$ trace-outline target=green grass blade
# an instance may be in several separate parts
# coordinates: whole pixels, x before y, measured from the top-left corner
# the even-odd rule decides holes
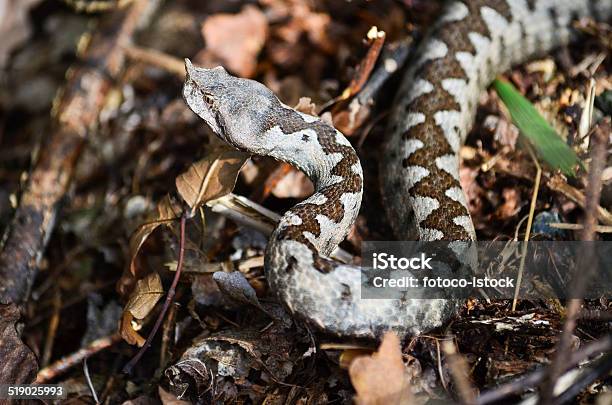
[[[577,165],[583,166],[576,154],[562,139],[557,133],[539,113],[530,101],[521,95],[510,82],[496,79],[493,84],[496,91],[508,109],[513,121],[520,131],[533,145],[541,158],[554,169],[558,169],[565,174],[569,176],[574,176]]]

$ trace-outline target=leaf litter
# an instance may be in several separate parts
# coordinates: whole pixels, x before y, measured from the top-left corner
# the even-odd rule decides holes
[[[53,338],[52,361],[69,360],[61,375],[44,372],[44,378],[74,387],[70,395],[79,399],[90,396],[80,366],[70,363],[72,353],[92,356],[88,363],[97,392],[109,403],[160,401],[283,403],[357,402],[365,404],[382,403],[389,398],[411,404],[426,398],[461,398],[450,355],[441,348],[451,333],[469,372],[469,383],[482,389],[515,379],[549,360],[564,314],[552,302],[523,302],[516,313],[510,313],[507,303],[472,299],[450,329],[402,342],[388,334],[376,348],[335,350],[331,338],[316,335],[292,320],[279,305],[265,282],[262,243],[278,215],[312,190],[302,174],[268,159],[254,158],[249,164],[249,177],[239,171],[248,157],[231,150],[221,150],[211,134],[180,100],[180,80],[172,72],[173,61],[189,55],[205,65],[223,64],[232,72],[265,82],[290,106],[307,96],[297,107],[311,114],[326,111],[324,116],[358,138],[366,176],[366,195],[358,223],[344,247],[347,262],[359,253],[361,240],[385,240],[392,236],[379,213],[383,211],[375,179],[386,116],[402,59],[392,60],[394,47],[406,39],[406,20],[418,34],[434,16],[436,5],[414,2],[320,4],[301,0],[263,0],[249,4],[220,2],[168,2],[128,55],[129,62],[82,154],[71,195],[67,193],[34,287],[37,299],[28,301],[24,318],[9,310],[2,341],[23,358],[23,375],[11,377],[14,381],[33,378],[36,369],[35,356]],[[480,238],[512,237],[528,209],[535,169],[517,138],[518,131],[504,114],[498,96],[490,90],[481,99],[477,123],[462,151],[461,177]],[[592,48],[578,47],[507,73],[507,79],[549,119],[581,160],[588,159],[583,117],[596,124],[607,112],[611,82],[608,63],[601,60],[609,41],[609,27],[585,21],[579,27],[591,36]],[[49,87],[61,84],[71,57],[37,51],[60,35],[70,35],[73,20],[105,19],[107,15],[72,15],[56,4],[32,5],[35,18],[28,21],[37,29],[17,32],[7,64],[14,94],[28,94],[42,76]],[[39,105],[24,104],[3,90],[1,95],[0,224],[6,226],[17,201],[21,173],[29,168],[30,152],[37,149],[37,135],[48,123],[48,111]],[[575,181],[546,169],[536,211],[569,224],[579,224],[586,203],[584,172],[579,169]],[[161,334],[130,376],[114,377],[150,329],[176,269],[179,219],[186,211],[191,218],[186,231],[186,271],[177,287],[175,315],[166,319]],[[606,333],[603,322],[581,322],[574,341],[582,346]],[[55,283],[61,298],[58,332],[48,338],[43,329],[51,322],[46,308],[52,306]],[[606,189],[596,213],[602,226],[610,223]],[[99,319],[106,316],[116,321],[118,300],[124,304],[119,328],[113,331]],[[588,305],[591,310],[607,313],[610,303],[605,299]],[[362,42],[374,25],[385,37]],[[98,313],[90,309],[90,291],[96,292]],[[593,385],[588,395],[595,397],[606,385]],[[40,25],[47,24],[48,38],[40,38]],[[83,338],[99,327],[94,340]],[[125,341],[121,343],[114,332],[120,331]],[[333,104],[344,92],[348,98]]]

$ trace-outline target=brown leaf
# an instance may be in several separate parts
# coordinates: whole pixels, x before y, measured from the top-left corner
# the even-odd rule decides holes
[[[120,327],[120,334],[123,339],[129,344],[136,345],[141,348],[145,343],[146,339],[136,332],[132,325],[133,315],[129,311],[125,311],[122,317]]]
[[[140,249],[149,236],[155,229],[161,225],[168,224],[180,217],[180,208],[175,203],[174,205],[167,194],[157,205],[157,215],[139,226],[130,238],[130,253],[131,261],[130,266],[134,266],[134,261]],[[131,271],[135,276],[136,272]]]
[[[161,225],[169,225],[181,215],[181,208],[173,202],[167,194],[157,205],[157,214],[146,222],[140,225],[133,233],[130,238],[129,248],[130,260],[129,269],[126,270],[117,284],[117,289],[121,295],[126,295],[131,289],[135,280],[143,276],[138,274],[137,257],[140,250],[144,243],[155,229]]]
[[[152,273],[137,282],[136,287],[132,293],[129,300],[124,309],[124,312],[121,320],[120,333],[123,339],[130,344],[135,344],[140,347],[145,343],[145,339],[134,330],[132,323],[132,319],[144,319],[151,311],[164,292],[159,275],[156,273]]]
[[[497,208],[496,213],[497,217],[502,220],[506,220],[515,216],[519,212],[521,208],[522,203],[521,195],[520,191],[515,188],[504,188],[502,191],[502,195],[504,200],[503,204]]]
[[[191,165],[187,171],[177,177],[175,182],[178,192],[192,210],[192,214],[202,204],[208,201],[219,198],[230,193],[234,188],[239,171],[250,155],[227,147],[219,147],[214,150],[205,158]]]
[[[354,361],[358,357],[370,356],[373,352],[373,350],[366,349],[362,348],[350,348],[342,351],[339,357],[339,364],[342,369],[348,370],[350,366]]]
[[[244,77],[251,77],[255,74],[258,55],[265,43],[268,32],[268,23],[264,14],[256,7],[252,5],[246,5],[239,14],[216,14],[206,19],[202,27],[202,33],[206,43],[206,50],[201,59],[209,63],[205,64],[214,64],[214,59],[239,76]]]
[[[35,355],[32,352],[22,341],[17,332],[15,325],[18,321],[20,317],[20,312],[17,306],[13,304],[7,305],[0,305],[0,360],[0,384],[27,384],[34,381],[38,367]]]
[[[378,351],[370,356],[364,356],[356,358],[349,367],[349,374],[352,383],[357,393],[355,400],[356,404],[363,405],[406,404],[414,403],[405,367],[402,358],[399,338],[393,332],[387,332],[384,337]]]
[[[308,177],[303,172],[293,169],[289,171],[277,181],[272,190],[273,195],[279,198],[304,198],[313,194],[314,190],[314,186]]]
[[[294,108],[296,110],[313,116],[318,117],[316,104],[312,101],[310,97],[300,97],[297,104]]]
[[[133,291],[129,300],[125,307],[125,311],[129,311],[136,319],[143,319],[147,316],[164,293],[164,292],[160,277],[157,273],[152,273],[137,282],[135,290]]]
[[[309,41],[326,52],[332,54],[337,48],[337,44],[328,34],[328,29],[332,20],[328,14],[314,11],[309,2],[299,1],[290,1],[288,12],[289,21],[285,24],[275,30],[275,34],[290,45],[296,45],[305,33]],[[271,5],[275,2],[266,2]]]
[[[362,127],[365,122],[371,115],[371,106],[368,104],[365,105],[360,103],[358,98],[354,98],[345,109],[339,111],[333,115],[333,126],[346,136],[352,136],[358,129]]]

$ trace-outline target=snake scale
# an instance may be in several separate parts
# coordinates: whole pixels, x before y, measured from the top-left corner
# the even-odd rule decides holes
[[[183,95],[189,107],[223,140],[241,150],[287,162],[301,170],[314,182],[315,194],[286,212],[268,242],[265,257],[265,271],[270,286],[292,313],[325,332],[347,337],[377,338],[386,330],[393,330],[402,336],[419,334],[443,324],[458,312],[460,301],[440,299],[365,300],[360,298],[360,271],[358,267],[337,263],[328,258],[334,248],[345,238],[359,211],[363,188],[362,169],[355,150],[339,131],[317,118],[297,111],[281,103],[269,89],[255,81],[233,77],[220,67],[209,69],[195,67],[187,59]],[[612,16],[612,0],[464,0],[449,3],[417,50],[405,73],[391,114],[381,167],[385,204],[397,237],[405,239],[436,240],[475,240],[475,232],[459,180],[458,151],[472,125],[479,95],[496,75],[517,63],[570,41],[574,35],[570,22],[587,15],[602,20]]]

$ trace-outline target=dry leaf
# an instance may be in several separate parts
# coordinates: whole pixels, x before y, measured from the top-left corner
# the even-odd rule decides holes
[[[255,74],[258,55],[265,43],[268,31],[268,22],[263,12],[253,5],[246,5],[239,14],[216,14],[206,19],[202,27],[202,33],[206,43],[206,48],[204,56],[196,58],[212,63],[216,60],[231,71],[241,77],[251,77]]]
[[[296,110],[313,116],[318,117],[316,104],[312,101],[310,97],[300,97],[297,104],[294,108]]]
[[[213,274],[213,279],[223,294],[236,301],[254,306],[272,318],[274,318],[261,304],[258,299],[254,288],[249,283],[243,274],[239,271],[228,272],[218,271]]]
[[[302,172],[295,169],[288,172],[278,181],[277,181],[272,190],[273,195],[279,198],[304,198],[313,194],[314,190],[313,184],[307,176]]]
[[[132,323],[132,319],[144,319],[151,311],[164,292],[159,275],[156,273],[152,273],[137,282],[136,287],[132,293],[128,302],[125,307],[121,322],[120,332],[122,337],[130,344],[136,344],[141,347],[145,341],[133,328]]]
[[[496,215],[499,219],[503,220],[507,220],[517,215],[521,208],[521,204],[522,200],[520,191],[515,188],[504,188],[502,191],[502,195],[504,200],[503,204],[496,209]]]
[[[349,367],[349,373],[351,381],[356,391],[355,403],[359,405],[414,404],[411,391],[410,384],[402,358],[399,338],[393,332],[387,332],[384,337],[378,351],[370,356],[364,356],[356,358]]]
[[[332,54],[337,48],[337,44],[328,34],[328,29],[331,22],[331,17],[325,13],[319,13],[311,9],[311,4],[303,1],[289,1],[290,5],[288,9],[289,14],[288,16],[290,20],[285,24],[275,30],[275,34],[290,45],[296,45],[302,36],[305,34],[310,42],[322,49],[326,52]],[[270,6],[274,2],[268,2]]]
[[[164,293],[164,292],[160,277],[157,273],[151,273],[143,279],[139,280],[136,285],[136,287],[126,305],[125,310],[131,312],[135,319],[143,319],[147,316]]]
[[[36,357],[29,347],[24,344],[17,331],[16,325],[20,318],[20,310],[16,305],[12,304],[0,305],[0,360],[0,384],[30,384],[35,378],[38,367]]]
[[[120,335],[128,344],[133,345],[137,345],[138,347],[142,347],[146,341],[146,339],[136,332],[132,325],[133,317],[129,311],[125,311],[121,319],[120,330]]]
[[[240,170],[250,155],[227,147],[219,147],[214,150],[205,158],[191,165],[187,171],[177,177],[175,182],[178,192],[191,209],[192,215],[198,207],[208,201],[219,198],[230,193],[234,187]]]
[[[129,252],[130,256],[130,260],[129,271],[126,270],[117,284],[117,289],[121,295],[126,295],[131,289],[135,280],[143,276],[138,271],[136,259],[141,247],[154,230],[161,225],[169,225],[181,215],[181,209],[178,205],[173,203],[167,194],[157,205],[157,214],[146,222],[140,225],[131,235],[129,244],[130,248]]]
[[[342,369],[348,370],[350,366],[356,358],[366,356],[370,356],[373,352],[373,350],[362,348],[350,348],[342,351],[339,357],[339,364]]]

